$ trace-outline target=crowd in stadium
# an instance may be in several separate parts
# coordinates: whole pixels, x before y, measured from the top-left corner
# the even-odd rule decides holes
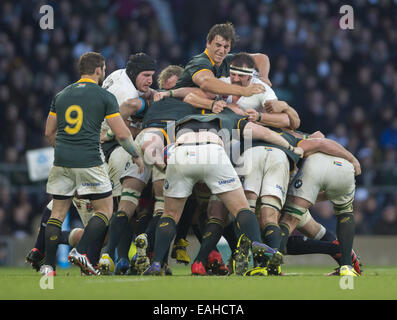
[[[184,65],[190,57],[203,51],[205,46],[205,36],[212,24],[228,21],[232,22],[240,39],[232,51],[262,52],[268,55],[271,63],[270,80],[280,100],[285,100],[298,111],[302,122],[300,130],[310,132],[321,130],[326,136],[339,142],[358,158],[362,167],[362,175],[357,178],[357,190],[355,204],[356,234],[397,234],[397,194],[389,191],[380,192],[370,186],[397,186],[397,70],[393,62],[397,57],[397,22],[393,17],[397,12],[397,6],[387,1],[373,1],[371,6],[365,1],[354,1],[354,30],[343,30],[338,27],[340,15],[338,1],[318,1],[310,0],[297,3],[289,1],[253,0],[238,2],[229,0],[169,1],[168,11],[172,20],[167,22],[159,13],[158,8],[149,1],[105,1],[82,0],[78,2],[70,1],[31,1],[27,3],[4,1],[0,4],[0,126],[3,131],[0,140],[0,162],[11,165],[26,163],[26,150],[49,146],[43,135],[46,119],[53,96],[67,85],[77,80],[76,59],[85,51],[99,51],[107,58],[107,74],[124,67],[129,55],[138,52],[145,52],[157,60],[159,71],[170,64]],[[33,234],[32,222],[41,212],[48,199],[37,199],[19,185],[25,180],[16,174],[0,174],[0,235],[21,234]],[[320,203],[311,212],[318,221],[331,230],[336,227],[330,203]],[[52,5],[55,11],[54,30],[42,30],[39,26],[39,7],[44,4]]]

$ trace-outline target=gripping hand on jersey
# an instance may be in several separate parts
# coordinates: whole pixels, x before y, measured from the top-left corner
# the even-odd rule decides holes
[[[246,114],[247,113],[249,117],[248,120],[251,121],[257,121],[259,117],[258,113],[259,112],[252,108],[250,108],[246,110]]]

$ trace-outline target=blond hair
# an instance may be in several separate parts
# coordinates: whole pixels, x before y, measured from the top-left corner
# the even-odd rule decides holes
[[[169,66],[163,69],[160,73],[157,80],[159,89],[163,89],[165,82],[171,77],[175,75],[179,78],[182,73],[184,69],[180,66],[176,65],[169,65]]]

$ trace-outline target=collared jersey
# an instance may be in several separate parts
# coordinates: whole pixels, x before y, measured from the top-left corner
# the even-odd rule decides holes
[[[214,61],[208,56],[207,49],[202,53],[195,56],[189,61],[185,67],[183,72],[179,78],[175,86],[175,89],[183,87],[198,87],[193,81],[193,77],[198,73],[204,70],[208,70],[212,72],[216,78],[229,77],[230,61],[234,54],[228,54],[220,66],[216,66]]]
[[[57,132],[55,146],[54,165],[59,166],[73,168],[86,168],[98,166],[103,163],[100,150],[100,133],[101,125],[104,119],[119,116],[119,109],[117,101],[114,95],[99,86],[92,79],[80,79],[79,81],[70,85],[65,88],[55,96],[51,104],[50,115],[57,117]]]

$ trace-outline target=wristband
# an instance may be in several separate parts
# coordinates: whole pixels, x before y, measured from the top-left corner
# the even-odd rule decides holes
[[[143,98],[139,97],[139,99],[140,99],[142,103],[142,106],[141,109],[135,114],[138,115],[140,114],[145,110],[146,102]]]
[[[288,148],[288,150],[292,151],[293,153],[295,149],[293,146],[289,145]]]
[[[214,100],[211,105],[211,112],[213,109],[214,105],[216,101],[217,100]]]
[[[169,90],[169,97],[173,97],[173,91],[171,90]]]

